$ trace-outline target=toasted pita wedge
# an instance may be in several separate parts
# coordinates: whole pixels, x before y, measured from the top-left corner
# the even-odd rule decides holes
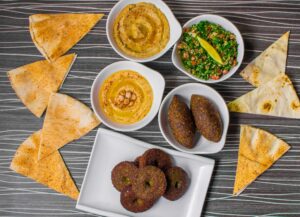
[[[75,200],[78,198],[79,193],[77,188],[59,152],[57,151],[54,152],[49,156],[40,161],[37,160],[40,143],[41,130],[34,133],[21,144],[16,152],[14,157],[11,163],[10,168],[16,172],[21,174],[34,180],[46,186]]]
[[[290,149],[289,145],[280,139],[269,133],[263,130],[255,128],[250,126],[242,125],[240,135],[240,141],[238,157],[238,161],[235,181],[233,194],[237,196],[250,184],[259,176],[263,173],[269,168],[281,157]]]
[[[29,17],[30,26],[29,26],[32,39],[35,44],[37,48],[47,60],[53,61],[65,53],[70,49],[88,33],[94,26],[103,16],[103,14],[36,14]]]
[[[55,93],[50,96],[50,98],[45,118],[42,130],[41,143],[38,159],[42,159],[46,157],[63,146],[72,141],[81,137],[86,134],[94,128],[100,124],[100,122],[92,111],[87,106],[75,99],[69,96],[63,94]]]
[[[278,75],[285,72],[287,56],[288,47],[289,33],[291,32],[287,32],[281,36],[278,40],[271,45],[263,52],[251,62],[245,68],[240,74],[243,78],[253,85],[257,87],[271,80]]]
[[[50,63],[45,60],[39,61],[26,65],[20,67],[12,70],[7,73],[12,86],[18,96],[24,104],[32,113],[38,117],[42,115],[47,106],[50,95],[52,92],[56,92],[59,89],[68,73],[76,57],[75,53],[58,58],[55,62]]]
[[[292,118],[300,119],[300,104],[299,99],[292,84],[290,80],[286,74],[279,74],[277,77],[265,84],[251,91],[231,102],[228,105],[229,110],[233,112],[249,113],[274,116]]]

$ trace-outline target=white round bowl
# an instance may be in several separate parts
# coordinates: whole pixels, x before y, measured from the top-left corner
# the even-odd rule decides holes
[[[223,75],[220,79],[216,80],[211,79],[207,80],[204,80],[197,77],[188,72],[184,66],[183,67],[182,61],[177,51],[177,46],[180,41],[180,40],[176,43],[173,49],[172,56],[172,61],[176,68],[178,69],[193,79],[200,82],[205,83],[217,83],[225,80],[232,76],[238,69],[240,66],[243,60],[244,54],[244,42],[241,34],[236,26],[231,22],[227,19],[217,15],[207,14],[205,15],[201,15],[194,18],[190,20],[184,24],[183,28],[189,27],[200,22],[201,21],[207,21],[221,25],[225,30],[229,31],[234,34],[235,34],[238,45],[238,53],[237,58],[238,64],[230,70],[227,74]]]
[[[166,140],[171,146],[180,151],[193,154],[212,154],[221,151],[224,146],[228,129],[229,123],[229,112],[226,104],[224,100],[219,93],[212,88],[206,85],[198,83],[188,83],[180,86],[172,90],[164,99],[161,105],[158,117],[159,126],[162,134]],[[223,123],[222,136],[220,141],[216,143],[206,139],[197,132],[195,138],[195,144],[194,148],[190,149],[187,148],[178,143],[174,137],[169,125],[168,116],[168,111],[169,107],[174,95],[178,95],[189,107],[190,105],[190,99],[193,94],[201,95],[207,98],[214,104],[216,108],[219,112]]]
[[[169,7],[161,0],[120,0],[111,10],[108,16],[106,26],[106,31],[107,37],[111,46],[119,55],[128,60],[138,62],[149,62],[159,58],[160,57],[166,53],[176,42],[180,37],[182,33],[182,28],[180,24]],[[169,41],[166,46],[162,51],[157,54],[147,58],[139,58],[133,57],[127,54],[120,50],[114,39],[113,34],[113,25],[116,18],[122,9],[129,4],[134,4],[139,2],[148,2],[156,5],[165,15],[169,23],[170,31],[170,37]]]
[[[127,61],[120,61],[109,65],[100,71],[100,72],[95,79],[92,86],[91,91],[91,101],[92,107],[97,117],[101,120],[103,124],[115,130],[125,132],[137,130],[145,126],[153,120],[157,113],[159,109],[163,95],[165,87],[165,81],[161,74],[156,71],[149,68],[141,64],[133,62]],[[121,70],[132,70],[137,72],[146,78],[152,88],[153,94],[153,102],[151,108],[149,112],[143,119],[138,122],[131,124],[122,124],[111,121],[104,113],[99,104],[99,90],[102,84],[107,77],[116,72]]]

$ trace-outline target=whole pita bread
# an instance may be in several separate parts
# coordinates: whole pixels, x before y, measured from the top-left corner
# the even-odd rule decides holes
[[[41,130],[34,133],[21,144],[16,152],[14,157],[11,163],[10,168],[16,172],[21,174],[34,180],[46,186],[75,200],[78,198],[79,193],[77,188],[59,152],[57,151],[54,152],[46,158],[39,161],[37,160],[40,143]]]
[[[300,104],[299,99],[295,90],[290,80],[286,74],[280,74],[272,80],[265,84],[251,91],[231,102],[228,105],[229,110],[233,112],[249,113],[256,114],[276,116],[280,117],[293,118],[300,119]]]
[[[278,40],[271,45],[263,52],[251,62],[245,68],[240,74],[243,78],[253,85],[257,87],[271,80],[278,75],[285,72],[287,57],[288,46],[289,34],[291,32],[287,32],[281,36]]]
[[[29,16],[29,20],[30,24],[29,25],[31,37],[37,48],[47,60],[53,61],[65,53],[70,49],[88,33],[94,26],[103,16],[103,14],[37,14]]]
[[[280,139],[269,133],[263,130],[259,129],[249,126],[245,125],[241,125],[240,140],[237,169],[235,181],[233,194],[237,196],[250,184],[259,176],[263,173],[269,168],[285,153],[290,149],[289,145]]]
[[[45,60],[39,61],[26,65],[20,67],[12,70],[7,73],[12,86],[18,96],[24,104],[35,116],[40,117],[43,113],[47,106],[50,95],[52,92],[56,92],[59,89],[68,73],[76,57],[76,54],[69,54],[71,55],[66,55],[59,58],[55,61],[51,63]]]
[[[67,95],[58,93],[53,93],[50,97],[48,106],[42,130],[41,143],[38,159],[42,159],[46,157],[63,146],[72,141],[81,137],[86,134],[94,128],[100,124],[100,122],[92,111],[87,106],[75,99]]]

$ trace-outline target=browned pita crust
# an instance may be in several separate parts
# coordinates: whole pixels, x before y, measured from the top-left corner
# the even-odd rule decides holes
[[[46,157],[63,146],[72,141],[81,137],[86,134],[94,128],[100,124],[100,122],[92,111],[87,106],[75,99],[67,95],[55,93],[50,96],[50,98],[43,126],[41,140],[41,144],[38,158],[42,159]]]
[[[240,142],[236,175],[233,194],[238,195],[250,184],[259,176],[263,173],[270,167],[285,153],[289,150],[290,146],[282,140],[267,132],[263,130],[255,128],[250,126],[242,125],[240,135]]]
[[[40,144],[40,140],[41,130],[34,133],[21,144],[16,152],[14,157],[11,163],[10,168],[16,172],[21,174],[34,180],[46,186],[75,200],[78,198],[79,192],[58,150],[42,160],[38,161],[38,152]]]
[[[37,48],[43,55],[47,59],[53,61],[65,53],[70,49],[88,33],[94,26],[103,16],[103,14],[36,14],[29,17],[30,25],[30,32],[32,39],[35,44]]]
[[[47,106],[50,94],[57,91],[61,86],[73,63],[76,57],[76,54],[70,54],[59,58],[55,61],[51,63],[45,60],[39,61],[29,64],[20,67],[12,70],[7,73],[12,86],[18,96],[24,104],[32,113],[38,117],[42,115]]]

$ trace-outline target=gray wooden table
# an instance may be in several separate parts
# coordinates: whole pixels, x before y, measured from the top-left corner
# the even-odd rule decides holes
[[[81,41],[71,50],[79,55],[60,92],[68,94],[90,105],[89,92],[93,80],[100,70],[107,65],[122,59],[111,48],[105,35],[105,24],[107,16],[110,10],[117,1],[92,0],[88,1],[71,0],[59,1],[36,1],[0,0],[0,7],[0,216],[86,216],[91,215],[75,210],[75,202],[47,188],[11,171],[9,165],[13,155],[19,144],[33,132],[41,128],[43,120],[34,117],[23,105],[16,96],[10,85],[6,75],[6,71],[43,58],[32,43],[28,29],[28,16],[37,13],[64,13],[75,12],[106,13],[104,19]],[[216,159],[216,165],[207,197],[202,216],[300,216],[300,141],[300,121],[278,118],[272,118],[240,114],[231,114],[231,122],[226,144],[224,148],[219,154],[207,156]],[[240,30],[244,38],[246,51],[242,68],[282,34],[286,31],[291,30],[287,72],[300,94],[300,1],[284,1],[209,0],[169,0],[166,1],[182,24],[192,17],[206,13],[211,13],[224,16],[234,22]],[[231,197],[236,167],[239,138],[239,124],[250,124],[268,130],[285,140],[292,146],[291,150],[270,169],[254,183],[239,197]],[[64,147],[61,152],[79,188],[83,179],[96,131],[96,129],[86,136]],[[166,94],[175,87],[193,81],[178,71],[171,63],[171,50],[166,55],[146,65],[160,72],[166,80]],[[238,96],[254,89],[237,74],[219,85],[211,85],[228,101],[232,100]],[[150,125],[138,131],[127,134],[138,139],[149,142],[156,145],[169,147],[159,130],[156,118]]]

